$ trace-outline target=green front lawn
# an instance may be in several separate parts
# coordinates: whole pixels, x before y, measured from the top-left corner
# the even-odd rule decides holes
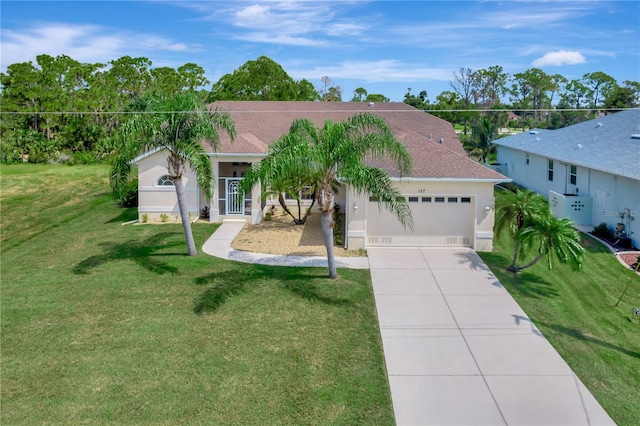
[[[325,280],[326,270],[309,268],[282,268],[243,264],[216,259],[202,253],[188,258],[181,225],[120,225],[136,216],[135,209],[119,209],[108,196],[107,167],[28,166],[3,166],[0,174],[2,218],[1,424],[353,424],[394,424],[393,415],[368,271],[342,270],[339,280]],[[194,234],[199,248],[217,225],[195,223]]]
[[[555,264],[550,272],[544,260],[516,276],[504,270],[510,263],[512,255],[512,244],[505,238],[494,241],[494,253],[478,253],[516,300],[590,390],[618,425],[640,425],[640,317],[633,312],[634,307],[640,307],[640,277],[636,277],[621,303],[613,308],[633,272],[624,268],[605,247],[585,234],[582,241],[586,251],[582,272],[574,272],[568,266]]]
[[[180,225],[120,225],[136,216],[135,209],[118,209],[109,198],[106,166],[78,166],[1,166],[0,175],[1,239],[1,408],[1,424],[123,424],[187,423],[210,424],[394,424],[368,271],[342,271],[339,281],[325,280],[326,270],[266,267],[224,261],[202,254],[189,259]],[[503,271],[511,259],[511,245],[504,239],[495,241],[495,252],[480,255],[619,425],[640,425],[640,406],[637,402],[640,379],[640,323],[632,309],[640,306],[640,279],[636,279],[619,306],[613,307],[630,275],[605,248],[585,236],[587,252],[581,273],[557,264],[550,273],[542,262],[517,276]],[[200,247],[216,225],[195,223],[194,234]]]

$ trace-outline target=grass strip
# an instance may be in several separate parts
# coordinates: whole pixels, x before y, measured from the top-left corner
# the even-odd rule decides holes
[[[640,425],[640,405],[638,401],[638,384],[640,380],[640,319],[633,311],[633,307],[640,307],[640,277],[634,278],[635,282],[631,287],[618,307],[613,306],[633,273],[618,262],[609,250],[587,235],[583,235],[582,242],[586,250],[582,271],[576,272],[566,265],[556,263],[550,272],[542,261],[516,275],[505,271],[513,255],[513,246],[506,236],[494,240],[494,253],[478,253],[481,257],[592,393],[618,425]]]

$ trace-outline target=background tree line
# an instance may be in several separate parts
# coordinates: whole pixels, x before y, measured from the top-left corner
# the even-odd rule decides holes
[[[125,56],[107,63],[81,63],[65,55],[56,56],[38,55],[35,63],[27,62],[12,64],[0,75],[2,116],[0,123],[0,162],[24,161],[41,162],[54,160],[87,163],[108,160],[118,148],[116,136],[121,125],[137,110],[138,100],[151,97],[169,97],[187,91],[204,102],[221,100],[342,101],[342,89],[328,76],[320,77],[321,85],[316,87],[306,79],[298,81],[291,78],[279,64],[264,56],[247,62],[231,73],[224,75],[208,89],[209,84],[203,68],[191,62],[176,68],[154,67],[148,58]],[[426,110],[464,128],[464,134],[478,124],[480,116],[489,117],[496,128],[507,124],[509,111],[516,114],[518,126],[558,128],[591,118],[596,109],[628,108],[640,105],[640,82],[624,81],[621,86],[611,77],[601,72],[586,74],[582,79],[569,81],[561,75],[549,75],[536,68],[512,75],[506,74],[499,65],[482,70],[461,69],[454,74],[450,84],[452,90],[441,92],[431,104],[424,89],[415,95],[408,90],[403,101],[419,109]],[[386,95],[369,93],[361,86],[354,91],[351,102],[389,102]]]
[[[434,114],[453,123],[462,125],[466,136],[470,124],[477,123],[480,116],[492,117],[495,125],[501,127],[508,125],[525,129],[535,127],[555,129],[574,124],[592,118],[600,111],[607,112],[640,106],[640,82],[625,80],[620,86],[614,78],[602,72],[587,73],[580,79],[569,80],[560,74],[548,74],[538,68],[532,68],[520,73],[510,74],[506,73],[501,66],[492,66],[487,69],[473,70],[469,68],[461,68],[453,74],[453,79],[449,81],[451,89],[437,95],[435,102],[430,104],[425,89],[418,96],[412,95],[410,87],[405,96],[404,102]]]

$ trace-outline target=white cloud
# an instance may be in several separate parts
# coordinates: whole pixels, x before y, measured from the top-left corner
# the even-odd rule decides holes
[[[304,37],[299,37],[288,35],[275,35],[271,33],[259,32],[249,32],[232,37],[237,40],[247,41],[261,43],[266,43],[282,45],[301,46],[306,46],[310,47],[317,46],[321,46],[325,44],[325,42],[321,40]]]
[[[232,14],[232,21],[235,26],[245,28],[250,28],[261,31],[276,31],[280,34],[300,34],[307,33],[316,29],[323,23],[329,22],[333,19],[333,15],[327,7],[321,3],[315,3],[276,2],[265,5],[257,4],[248,6],[235,10]]]
[[[341,36],[350,35],[348,36],[360,35],[365,30],[366,26],[352,23],[335,23],[327,27],[327,34],[334,36]]]
[[[0,68],[4,70],[8,65],[21,62],[34,61],[37,55],[46,54],[51,56],[66,55],[80,62],[106,62],[125,55],[136,55],[148,56],[150,51],[187,52],[201,51],[201,47],[174,41],[161,36],[129,32],[116,32],[109,28],[95,25],[75,25],[63,23],[39,23],[35,25],[17,30],[2,30],[2,54],[0,60]]]
[[[575,51],[559,50],[561,51],[548,52],[543,56],[533,61],[532,65],[536,67],[547,66],[554,66],[571,65],[582,64],[586,62],[585,57],[579,52]]]
[[[338,65],[321,66],[308,69],[289,70],[288,73],[294,78],[299,79],[303,78],[312,79],[315,75],[318,78],[325,75],[330,77],[335,80],[342,79],[349,79],[358,80],[366,82],[399,82],[414,81],[418,80],[423,81],[431,80],[446,81],[450,80],[453,70],[449,69],[435,68],[429,68],[418,65],[404,63],[396,60],[381,60],[377,61],[345,61]]]
[[[366,23],[337,19],[336,14],[343,11],[341,4],[326,2],[268,1],[257,4],[235,3],[228,9],[219,10],[208,15],[207,19],[214,21],[225,21],[233,27],[233,31],[227,32],[227,36],[232,39],[271,44],[301,46],[325,46],[337,38],[347,36],[352,37],[361,35],[367,27]]]
[[[259,23],[263,22],[268,19],[270,19],[269,14],[270,16],[269,8],[258,4],[252,5],[239,10],[235,14],[239,22],[246,21],[256,21]]]

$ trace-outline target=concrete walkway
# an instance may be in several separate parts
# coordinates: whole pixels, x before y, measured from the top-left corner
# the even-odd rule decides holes
[[[615,424],[473,250],[467,249],[368,249],[369,258],[338,258],[340,268],[370,268],[396,422],[400,425],[609,425]],[[231,249],[231,243],[245,224],[238,222],[224,222],[203,246],[203,251],[214,256],[242,262],[286,266],[328,266],[324,257],[283,256],[248,253]]]

